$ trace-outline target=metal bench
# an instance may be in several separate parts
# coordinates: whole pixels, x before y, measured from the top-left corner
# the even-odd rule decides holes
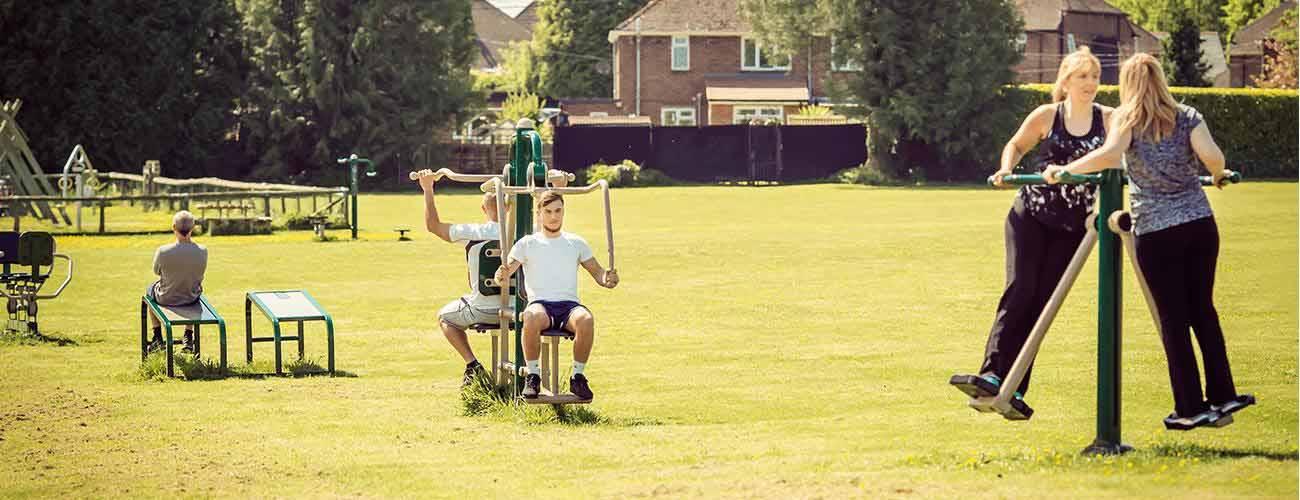
[[[309,321],[323,321],[326,327],[328,350],[328,372],[332,375],[335,371],[334,340],[334,330],[332,318],[306,290],[284,290],[282,291],[253,291],[246,294],[245,306],[247,362],[252,364],[253,354],[253,344],[257,342],[273,342],[275,355],[275,371],[277,375],[283,375],[281,342],[286,341],[297,341],[299,361],[305,358],[304,336],[304,322]],[[254,304],[272,324],[273,333],[272,337],[253,337],[252,328],[252,308]],[[297,322],[297,336],[284,336],[281,332],[281,322]]]
[[[194,354],[196,358],[200,356],[201,336],[201,325],[214,324],[218,326],[220,355],[219,360],[220,369],[224,372],[227,366],[227,346],[225,321],[202,294],[196,303],[182,306],[170,306],[158,304],[153,298],[146,295],[141,298],[141,353],[142,363],[148,356],[148,315],[151,310],[159,319],[165,333],[166,370],[168,377],[174,377],[173,349],[175,344],[181,342],[174,340],[173,326],[194,326]]]

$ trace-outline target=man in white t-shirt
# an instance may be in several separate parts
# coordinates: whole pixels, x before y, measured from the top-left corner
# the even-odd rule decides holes
[[[485,324],[498,325],[499,297],[485,296],[479,290],[480,285],[476,279],[480,249],[487,242],[499,239],[500,233],[495,193],[484,193],[480,207],[487,221],[479,224],[455,224],[443,222],[439,216],[434,197],[434,175],[424,175],[418,179],[424,195],[426,229],[443,240],[452,243],[460,243],[465,246],[470,293],[448,303],[438,313],[440,327],[448,341],[467,363],[461,386],[468,385],[476,374],[486,372],[476,358],[468,341],[466,331],[472,324]]]
[[[561,195],[553,191],[546,191],[535,200],[535,208],[541,227],[539,231],[518,240],[511,249],[506,264],[497,271],[496,280],[503,282],[522,266],[524,270],[524,284],[530,303],[521,315],[524,333],[523,346],[528,373],[522,395],[526,398],[536,398],[540,390],[540,333],[548,329],[561,329],[574,334],[573,367],[570,389],[575,396],[590,401],[593,396],[584,372],[594,341],[594,318],[589,309],[580,304],[577,292],[577,269],[580,264],[601,287],[614,288],[620,282],[615,269],[605,270],[594,257],[592,250],[585,240],[578,235],[562,231],[565,204]]]

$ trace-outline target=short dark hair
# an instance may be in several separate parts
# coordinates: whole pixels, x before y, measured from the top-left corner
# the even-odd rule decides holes
[[[535,209],[539,211],[551,204],[557,201],[563,203],[563,198],[561,194],[555,191],[548,190],[543,192],[540,196],[537,197],[535,203]]]

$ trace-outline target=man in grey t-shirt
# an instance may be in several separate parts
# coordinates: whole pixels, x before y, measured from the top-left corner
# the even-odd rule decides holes
[[[195,226],[195,219],[190,212],[182,210],[174,215],[172,228],[177,242],[160,246],[156,251],[153,261],[153,272],[160,277],[146,289],[145,294],[161,305],[170,306],[184,306],[197,303],[202,292],[202,284],[207,262],[207,249],[192,240],[192,233]],[[150,349],[162,348],[164,344],[161,334],[160,320],[150,312],[153,328],[153,338],[150,344]],[[183,352],[193,352],[193,332],[187,325],[184,334],[184,343]]]

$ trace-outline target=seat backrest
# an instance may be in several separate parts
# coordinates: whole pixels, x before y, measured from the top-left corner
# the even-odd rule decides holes
[[[18,241],[18,261],[19,265],[40,266],[49,266],[53,264],[53,255],[55,251],[55,242],[53,237],[49,232],[29,231],[21,234]]]
[[[486,280],[494,279],[496,272],[502,263],[499,248],[499,242],[495,240],[489,240],[477,246],[478,260],[478,266],[476,280],[479,286],[480,293],[485,296],[498,296],[501,292],[500,287],[490,287],[485,284]]]
[[[4,231],[0,233],[0,264],[15,264],[19,262],[19,243],[20,233],[11,231]]]

